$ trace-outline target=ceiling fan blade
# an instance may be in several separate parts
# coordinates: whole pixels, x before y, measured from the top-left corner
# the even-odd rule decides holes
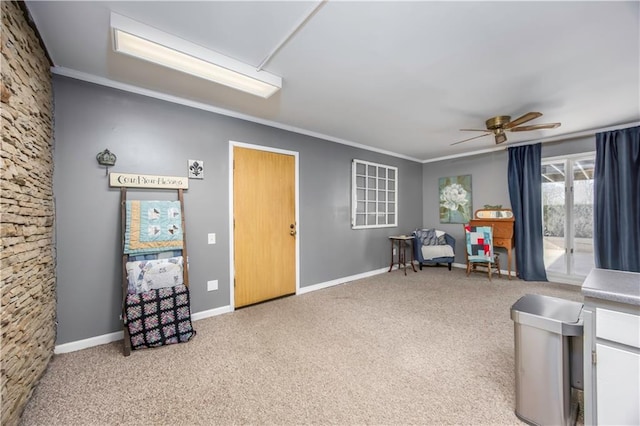
[[[503,128],[506,129],[511,129],[514,127],[534,119],[539,117],[543,115],[542,113],[536,112],[529,112],[518,118],[506,124]]]
[[[492,133],[485,133],[485,134],[477,136],[456,142],[451,144],[450,146],[456,145],[461,143],[469,141],[475,139],[483,137],[488,135]]]
[[[546,124],[542,124],[523,126],[512,128],[508,130],[514,132],[523,131],[527,131],[543,129],[551,129],[559,127],[562,123],[548,123]]]
[[[470,131],[485,132],[485,133],[489,131],[486,129],[460,129],[460,131]]]

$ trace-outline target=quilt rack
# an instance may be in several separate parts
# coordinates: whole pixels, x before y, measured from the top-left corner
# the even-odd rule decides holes
[[[132,350],[185,342],[191,339],[195,334],[191,324],[187,249],[183,191],[187,186],[187,178],[172,178],[170,187],[141,184],[140,182],[163,182],[170,177],[154,177],[146,175],[127,175],[111,173],[110,180],[111,186],[120,186],[122,262],[122,316],[124,341],[123,350],[124,356],[129,356]],[[177,191],[177,201],[151,201],[127,200],[127,188],[141,188],[149,187],[155,189],[169,189]],[[153,218],[159,220],[161,215],[168,214],[174,217],[180,216],[179,221],[175,220],[167,230],[146,222],[142,224],[134,222],[136,215],[142,216],[148,213]],[[167,231],[173,236],[171,241],[141,240],[149,228],[148,235]],[[162,210],[166,205],[172,206],[165,211]]]

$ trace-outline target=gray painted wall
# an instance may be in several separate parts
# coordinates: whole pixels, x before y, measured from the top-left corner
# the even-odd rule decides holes
[[[508,193],[508,188],[506,179],[507,173],[507,154],[505,150],[471,157],[448,160],[432,163],[423,164],[423,226],[427,228],[435,228],[440,229],[452,235],[456,240],[456,263],[465,263],[464,233],[462,224],[441,224],[439,218],[439,177],[466,175],[472,175],[472,207],[474,211],[488,204],[495,205],[500,204],[505,208],[511,208]],[[507,261],[506,252],[502,258],[504,250],[498,248],[497,252],[501,254],[501,266],[506,269]]]
[[[504,150],[487,154],[423,164],[423,227],[440,229],[449,233],[456,238],[456,262],[465,264],[464,234],[462,224],[439,224],[439,194],[438,181],[440,177],[464,175],[472,174],[472,197],[473,211],[482,208],[486,204],[495,205],[500,204],[505,208],[511,208],[508,190],[507,174],[508,166],[508,152]],[[595,151],[595,136],[546,143],[542,145],[542,158],[564,156]],[[507,256],[505,250],[498,248],[502,269],[507,270]],[[515,251],[513,251],[512,271],[515,266]]]
[[[54,75],[55,123],[55,158],[54,189],[56,205],[58,332],[56,345],[120,331],[121,269],[119,189],[109,189],[105,171],[95,160],[96,154],[107,147],[118,156],[114,172],[186,176],[188,159],[204,160],[205,180],[190,180],[185,196],[192,307],[194,313],[229,305],[229,143],[235,141],[267,146],[299,152],[300,168],[300,286],[304,287],[386,267],[389,263],[389,235],[405,233],[420,225],[423,207],[422,168],[421,164],[216,114]],[[353,158],[395,166],[399,168],[399,227],[371,230],[351,230],[350,225],[351,162]],[[131,190],[129,198],[153,199],[176,199],[173,192]],[[206,281],[219,279],[219,291],[206,292]],[[207,245],[207,233],[216,232],[217,245]]]

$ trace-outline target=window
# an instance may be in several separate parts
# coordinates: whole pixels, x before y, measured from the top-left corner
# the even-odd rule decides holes
[[[388,227],[397,227],[397,168],[389,166],[354,159],[352,163],[352,229]]]

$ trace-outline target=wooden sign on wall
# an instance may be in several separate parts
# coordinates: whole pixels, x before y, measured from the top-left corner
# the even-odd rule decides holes
[[[152,175],[117,173],[110,173],[109,175],[111,187],[127,187],[169,189],[188,189],[188,177],[183,177]]]

